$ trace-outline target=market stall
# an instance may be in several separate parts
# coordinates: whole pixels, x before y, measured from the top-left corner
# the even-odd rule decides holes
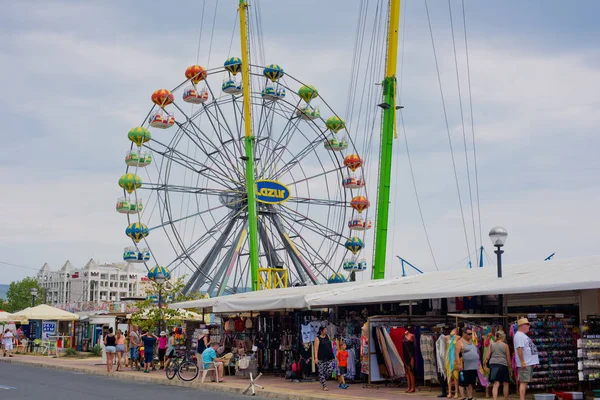
[[[25,319],[29,321],[30,335],[30,340],[35,339],[41,339],[44,343],[44,348],[49,349],[62,349],[72,347],[74,342],[75,332],[75,321],[79,320],[79,316],[75,314],[53,307],[43,304],[25,309],[11,315],[16,319]]]

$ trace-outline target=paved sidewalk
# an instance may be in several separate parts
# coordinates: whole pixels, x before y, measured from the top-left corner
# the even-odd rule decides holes
[[[16,363],[36,367],[58,369],[97,375],[109,376],[115,379],[147,382],[188,387],[197,387],[205,390],[228,393],[240,393],[247,388],[249,382],[248,378],[226,376],[227,383],[208,383],[200,384],[199,379],[189,382],[183,382],[176,377],[172,381],[166,378],[164,371],[158,371],[147,374],[140,371],[131,371],[127,369],[121,372],[107,373],[105,365],[98,365],[102,362],[100,358],[75,359],[69,358],[52,358],[40,356],[17,355],[13,358],[0,358],[0,362]],[[439,393],[435,388],[432,392],[426,391],[411,394],[404,393],[405,388],[390,388],[383,386],[376,388],[365,388],[360,384],[351,385],[349,389],[343,390],[337,388],[337,384],[332,380],[329,384],[329,392],[323,392],[318,382],[302,383],[293,383],[280,377],[262,376],[258,383],[265,387],[264,391],[257,388],[257,396],[280,399],[297,400],[338,399],[342,400],[379,399],[385,400],[390,399],[413,400],[427,399],[431,400]]]

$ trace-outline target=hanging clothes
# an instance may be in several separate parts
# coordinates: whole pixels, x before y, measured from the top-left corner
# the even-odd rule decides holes
[[[387,330],[382,328],[383,337],[387,348],[393,371],[390,371],[390,377],[394,378],[398,378],[406,376],[403,361],[400,357],[395,345],[392,340]]]
[[[423,357],[424,365],[424,380],[428,380],[433,383],[437,383],[437,373],[436,360],[434,352],[434,348],[433,337],[428,334],[421,334],[420,340],[420,344],[421,352]]]
[[[371,327],[371,340],[373,340],[374,345],[376,353],[376,356],[379,372],[381,376],[387,375],[386,367],[385,362],[381,348],[378,338],[377,331],[377,327]]]
[[[386,372],[384,375],[390,378],[394,376],[394,371],[391,359],[387,345],[385,341],[385,337],[383,336],[384,328],[382,327],[376,327],[377,338],[378,344],[382,353]]]
[[[348,358],[348,362],[347,371],[345,377],[345,378],[351,380],[355,379],[356,371],[356,359],[354,349],[349,349],[348,352],[349,357]]]
[[[445,364],[446,362],[446,375],[447,379],[458,379],[459,372],[458,368],[458,364],[455,357],[455,347],[457,338],[456,335],[450,335],[447,339],[448,341],[446,357]]]
[[[405,328],[401,327],[392,327],[389,333],[392,340],[401,358],[404,360],[403,347],[403,341],[405,334]]]
[[[437,372],[445,379],[447,379],[446,365],[447,347],[447,341],[446,343],[447,337],[444,335],[442,333],[436,342],[436,350]]]
[[[369,344],[367,336],[363,335],[362,334],[361,339],[360,355],[361,367],[361,373],[367,375],[369,374]]]

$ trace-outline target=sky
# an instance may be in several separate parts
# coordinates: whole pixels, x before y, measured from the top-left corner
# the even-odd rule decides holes
[[[216,11],[213,49],[208,60],[208,32],[212,29],[216,0],[177,1],[158,9],[139,1],[73,2],[44,1],[10,2],[0,17],[0,83],[6,95],[0,97],[4,117],[0,137],[0,263],[0,283],[7,283],[35,273],[46,261],[55,270],[68,260],[80,268],[92,257],[99,262],[119,261],[124,247],[130,243],[124,235],[125,219],[113,209],[121,192],[116,182],[126,169],[122,158],[129,145],[125,133],[143,120],[151,105],[148,97],[155,89],[179,85],[186,68],[196,62],[201,27],[200,61],[209,68],[219,67],[228,55],[239,55],[237,33],[232,37],[237,1],[219,1]],[[504,255],[506,264],[539,260],[553,253],[560,258],[598,254],[595,229],[600,217],[599,101],[600,83],[600,29],[595,18],[600,11],[599,2],[465,0],[483,246],[493,256],[487,233],[495,225],[505,226],[509,233]],[[465,237],[424,1],[407,0],[403,2],[401,49],[399,55],[404,125],[422,211],[436,262],[432,259],[419,214],[402,129],[394,145],[394,157],[387,276],[400,276],[399,255],[425,271],[467,267],[468,254],[481,245],[476,207],[475,235],[473,230],[448,2],[435,0],[428,2],[467,232]],[[290,1],[260,0],[266,61],[281,64],[289,73],[317,86],[322,96],[340,113],[346,110],[359,1]],[[461,1],[451,0],[471,179],[474,175]],[[377,176],[376,163],[367,164],[368,176]],[[371,202],[376,203],[372,180],[369,185]]]

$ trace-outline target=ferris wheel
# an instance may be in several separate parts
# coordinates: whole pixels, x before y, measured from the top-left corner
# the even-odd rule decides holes
[[[140,126],[132,128],[127,135],[132,144],[125,157],[126,171],[119,181],[124,195],[117,201],[116,210],[128,217],[126,233],[134,242],[124,250],[124,261],[145,263],[148,269],[158,264],[188,277],[185,292],[205,291],[213,296],[239,292],[250,287],[249,201],[244,144],[244,97],[241,77],[242,59],[232,56],[220,67],[207,70],[198,64],[185,69],[185,80],[174,89],[157,89],[150,98],[154,104]],[[250,104],[252,116],[255,192],[257,221],[258,257],[261,270],[279,271],[279,286],[318,284],[343,280],[347,274],[367,270],[367,264],[360,254],[365,245],[365,233],[372,227],[363,171],[363,162],[341,117],[332,110],[315,87],[303,83],[275,64],[266,66],[250,65]]]

